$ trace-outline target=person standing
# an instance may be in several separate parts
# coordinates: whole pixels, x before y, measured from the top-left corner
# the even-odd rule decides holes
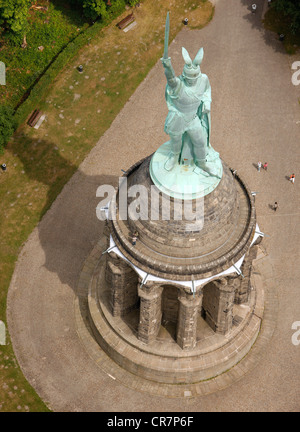
[[[275,202],[273,206],[273,210],[276,212],[278,208],[278,202]]]
[[[263,166],[264,170],[267,171],[268,165],[268,164],[266,161]]]
[[[262,162],[260,160],[257,164],[258,173],[259,172],[260,172],[262,166]]]
[[[292,176],[291,174],[289,179],[294,185],[295,179],[295,175],[293,172]]]

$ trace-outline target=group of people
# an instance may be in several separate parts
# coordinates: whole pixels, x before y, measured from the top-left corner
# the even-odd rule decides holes
[[[265,170],[267,170],[268,164],[266,161],[263,165],[261,161],[260,160],[257,164],[257,168],[259,173],[262,167]],[[289,180],[293,185],[295,181],[295,175],[294,173],[289,176]],[[275,202],[273,206],[273,210],[276,211],[277,211],[278,207],[278,202]]]
[[[260,160],[257,164],[257,168],[260,173],[261,168],[264,168],[262,169],[267,170],[268,164],[266,161],[262,166],[262,162]]]

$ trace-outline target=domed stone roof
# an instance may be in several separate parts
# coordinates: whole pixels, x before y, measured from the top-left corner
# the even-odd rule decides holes
[[[129,169],[126,174],[128,189],[133,186],[141,187],[148,192],[147,197],[143,196],[143,203],[148,212],[144,210],[143,218],[137,219],[132,210],[136,201],[136,197],[127,197],[128,219],[120,218],[119,199],[119,190],[111,203],[111,212],[116,209],[116,218],[110,222],[112,236],[117,246],[123,254],[130,262],[146,272],[161,278],[181,281],[202,279],[216,275],[232,266],[246,253],[254,236],[256,223],[253,197],[245,184],[239,176],[234,176],[228,166],[222,160],[223,168],[222,178],[217,187],[209,194],[199,200],[190,201],[193,210],[197,210],[197,217],[192,220],[185,217],[184,200],[172,198],[163,194],[159,202],[152,202],[158,191],[149,174],[151,155]],[[163,219],[162,212],[168,202],[170,206],[170,217]],[[139,234],[137,244],[133,246],[131,240],[131,236],[136,230]]]

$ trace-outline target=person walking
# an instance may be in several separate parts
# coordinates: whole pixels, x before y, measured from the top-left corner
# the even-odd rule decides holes
[[[262,166],[262,162],[260,160],[257,164],[258,173],[259,172],[260,172]]]
[[[292,176],[291,174],[289,179],[294,185],[295,179],[295,175],[293,172]]]
[[[266,161],[263,166],[264,170],[267,171],[268,165],[268,164]]]
[[[273,210],[276,212],[279,206],[278,207],[278,202],[275,202],[273,206]]]

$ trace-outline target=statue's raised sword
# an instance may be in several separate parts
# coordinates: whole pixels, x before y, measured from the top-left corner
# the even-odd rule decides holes
[[[166,22],[165,27],[165,33],[164,50],[163,59],[167,59],[168,57],[168,52],[169,34],[169,12],[167,12]]]

